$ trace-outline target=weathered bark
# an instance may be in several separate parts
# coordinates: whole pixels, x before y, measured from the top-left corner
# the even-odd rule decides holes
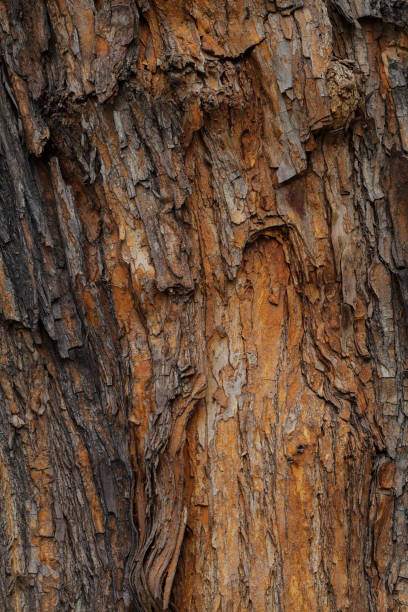
[[[1,400],[0,463],[0,608],[5,610],[148,611],[341,611],[408,610],[408,436],[407,273],[408,259],[408,6],[399,0],[0,0],[1,81],[0,86],[0,396]]]

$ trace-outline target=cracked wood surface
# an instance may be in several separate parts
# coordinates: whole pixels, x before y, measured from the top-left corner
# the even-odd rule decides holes
[[[408,292],[408,7],[401,0],[41,0],[0,0],[0,552],[0,607],[5,610],[152,611],[408,611],[407,438],[408,394],[407,318]]]

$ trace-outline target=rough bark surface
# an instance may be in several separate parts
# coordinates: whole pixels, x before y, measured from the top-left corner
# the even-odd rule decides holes
[[[0,609],[7,611],[215,611],[408,611],[408,351],[406,316],[408,301],[408,5],[399,0],[0,0],[0,421]]]

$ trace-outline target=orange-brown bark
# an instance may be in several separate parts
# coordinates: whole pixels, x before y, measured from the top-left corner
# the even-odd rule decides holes
[[[265,611],[402,611],[408,609],[406,494],[408,382],[406,318],[408,213],[408,13],[404,3],[393,0],[228,0],[224,2],[167,0],[42,0],[31,4],[16,0],[0,0],[1,83],[0,88],[0,388],[1,408],[0,463],[1,536],[0,607],[9,610]]]

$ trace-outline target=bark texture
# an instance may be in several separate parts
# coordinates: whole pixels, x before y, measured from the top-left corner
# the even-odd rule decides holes
[[[399,0],[0,0],[0,479],[0,608],[5,611],[158,612],[172,608],[183,612],[408,611],[408,326],[408,5]]]

